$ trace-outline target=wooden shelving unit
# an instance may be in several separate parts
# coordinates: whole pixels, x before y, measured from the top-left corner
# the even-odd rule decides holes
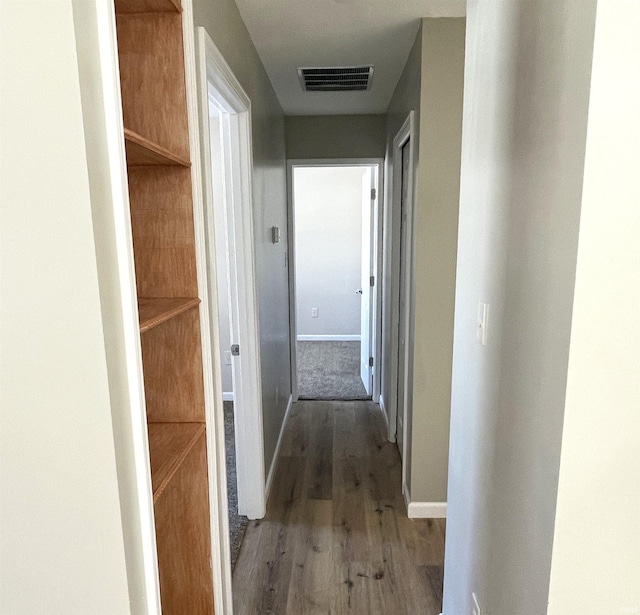
[[[214,614],[213,596],[203,371],[197,275],[181,10],[180,0],[115,0],[115,4],[132,229],[147,414],[150,467],[153,496],[161,601],[163,614]]]

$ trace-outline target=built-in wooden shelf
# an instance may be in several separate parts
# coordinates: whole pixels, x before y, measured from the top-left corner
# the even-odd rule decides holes
[[[205,423],[148,423],[149,448],[153,497],[155,503],[158,499],[186,458],[198,439],[205,431]]]
[[[167,321],[182,313],[199,306],[200,298],[176,298],[172,297],[152,298],[147,298],[139,297],[138,301],[140,328],[141,333]]]
[[[124,132],[127,162],[128,166],[156,166],[165,165],[188,167],[192,166],[190,161],[147,139],[132,130],[125,128]]]
[[[182,9],[180,0],[115,0],[115,8],[117,14],[145,13],[151,12],[181,12]]]

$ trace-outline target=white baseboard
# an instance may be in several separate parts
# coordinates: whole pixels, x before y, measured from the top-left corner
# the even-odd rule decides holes
[[[411,500],[408,485],[405,483],[403,483],[402,488],[402,493],[404,497],[405,506],[407,510],[407,514]]]
[[[232,392],[224,392],[223,391],[222,396],[223,401],[234,401],[234,393]]]
[[[297,340],[300,341],[360,341],[362,336],[358,335],[297,335]]]
[[[410,502],[408,508],[408,517],[413,519],[422,518],[446,518],[447,504],[446,502]]]
[[[268,502],[270,492],[276,470],[284,432],[286,427],[293,403],[293,397],[290,395],[277,442],[267,478],[265,490],[266,496],[265,501]]]
[[[410,493],[407,485],[403,484],[403,493],[408,517],[412,519],[427,518],[446,518],[447,506],[447,502],[417,502],[411,501]]]

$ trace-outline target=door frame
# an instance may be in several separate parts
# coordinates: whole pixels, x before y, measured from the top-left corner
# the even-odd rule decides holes
[[[414,316],[414,299],[415,293],[414,272],[415,252],[414,229],[415,224],[414,183],[414,165],[416,149],[415,134],[415,112],[411,110],[393,141],[392,187],[392,229],[391,274],[392,283],[391,296],[391,340],[390,349],[391,377],[389,401],[388,435],[390,441],[396,441],[397,412],[402,412],[403,418],[402,483],[403,493],[406,489],[408,464],[407,455],[409,429],[408,422],[408,411],[411,406],[411,399]],[[401,239],[401,230],[402,148],[409,140],[409,182],[407,204],[407,232],[404,240],[408,243],[401,269],[402,252]],[[398,383],[399,369],[399,344],[401,271],[407,279],[404,285],[405,291],[405,316],[408,333],[404,356],[405,366],[403,383]],[[404,386],[404,408],[398,408],[398,386]]]
[[[266,510],[266,492],[260,358],[253,224],[252,192],[253,158],[251,116],[251,102],[222,55],[204,28],[199,26],[196,30],[199,112],[206,243],[207,250],[210,327],[213,364],[205,367],[205,379],[213,380],[212,386],[215,392],[215,401],[207,417],[209,447],[209,485],[212,504],[212,563],[214,578],[221,590],[216,593],[216,612],[232,614],[233,608],[226,480],[225,438],[221,374],[222,365],[219,340],[219,323],[215,258],[215,232],[213,211],[214,203],[212,183],[212,161],[209,132],[209,86],[213,87],[235,118],[231,149],[238,153],[232,164],[233,190],[239,198],[232,198],[235,223],[236,267],[238,282],[238,298],[240,356],[235,358],[242,373],[242,383],[236,392],[236,454],[239,503],[241,491],[244,501],[242,513],[253,519],[264,517]]]
[[[287,159],[288,221],[288,235],[289,239],[287,247],[289,286],[290,340],[291,384],[293,402],[298,400],[296,298],[295,271],[295,213],[293,187],[293,169],[297,167],[314,167],[377,166],[378,171],[377,190],[374,215],[375,230],[372,234],[375,246],[375,257],[372,262],[375,281],[372,306],[373,311],[372,322],[374,369],[372,399],[376,404],[380,397],[382,366],[381,362],[382,352],[382,281],[380,277],[382,272],[383,256],[382,251],[383,213],[384,209],[381,205],[384,185],[384,158],[326,158],[321,159]]]

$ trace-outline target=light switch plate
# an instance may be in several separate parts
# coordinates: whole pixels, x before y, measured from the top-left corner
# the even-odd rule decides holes
[[[311,317],[314,318],[318,318],[319,316],[319,311],[317,307],[315,307],[311,309]]]

